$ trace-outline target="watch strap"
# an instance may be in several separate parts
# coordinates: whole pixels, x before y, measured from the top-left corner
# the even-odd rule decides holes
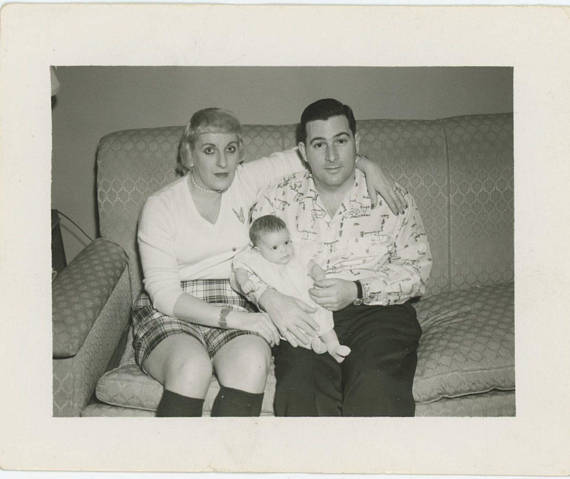
[[[362,284],[359,280],[355,280],[354,282],[357,288],[357,297],[355,301],[354,302],[355,305],[359,305],[362,304],[363,300],[363,288]]]

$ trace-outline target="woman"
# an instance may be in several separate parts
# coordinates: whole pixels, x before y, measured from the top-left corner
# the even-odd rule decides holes
[[[315,334],[316,325],[307,313],[311,311],[308,306],[291,298],[291,311],[286,324],[281,323],[278,330],[266,314],[254,312],[254,307],[232,290],[229,283],[231,261],[236,252],[248,244],[248,213],[261,189],[282,177],[303,168],[295,150],[274,154],[267,158],[238,166],[244,155],[240,123],[231,113],[217,108],[208,108],[195,113],[186,127],[180,143],[177,172],[184,176],[149,197],[143,209],[139,225],[138,240],[147,295],[143,293],[135,305],[133,317],[135,355],[138,365],[165,387],[156,416],[200,416],[212,373],[216,373],[221,389],[212,406],[212,416],[259,416],[271,355],[270,346],[279,342],[280,333],[288,337],[300,329],[309,337]],[[397,197],[380,171],[366,159],[359,162],[382,191]],[[401,197],[391,203],[401,208]]]

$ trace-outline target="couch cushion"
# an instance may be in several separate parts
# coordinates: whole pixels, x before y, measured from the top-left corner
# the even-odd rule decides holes
[[[154,411],[131,408],[125,408],[102,403],[98,402],[94,402],[81,411],[81,417],[154,417],[155,415]]]
[[[429,416],[434,417],[495,417],[516,416],[515,391],[500,391],[494,390],[487,393],[477,394],[452,398],[442,398],[441,400],[429,403],[416,403],[415,415],[423,417]]]
[[[127,258],[123,250],[117,245],[107,240],[100,238],[94,241],[83,250],[79,254],[55,279],[52,286],[53,358],[65,358],[74,356],[80,349],[100,312],[104,306],[121,275],[127,266]]]
[[[414,396],[417,402],[432,402],[444,398],[449,398],[487,392],[493,390],[515,390],[514,361],[514,285],[510,283],[502,284],[436,295],[421,301],[417,304],[418,318],[423,331],[418,352],[418,363],[414,384]]]
[[[513,283],[436,295],[421,301],[417,304],[418,318],[423,331],[418,352],[418,362],[413,391],[416,402],[425,404],[445,398],[450,398],[482,393],[494,390],[514,390],[514,346]],[[162,393],[162,385],[143,373],[131,359],[117,368],[106,373],[97,384],[96,395],[99,400],[110,405],[155,411]],[[262,409],[262,414],[271,414],[276,378],[271,374],[266,388]],[[207,415],[219,388],[217,381],[213,378],[204,405],[204,410]]]
[[[162,395],[163,388],[161,384],[142,372],[134,362],[130,362],[111,370],[101,377],[96,388],[96,396],[99,401],[115,406],[155,411]],[[262,414],[272,414],[275,383],[274,375],[271,374],[267,382],[262,407]],[[206,415],[210,412],[214,400],[219,390],[219,384],[213,376],[204,404],[204,411]]]

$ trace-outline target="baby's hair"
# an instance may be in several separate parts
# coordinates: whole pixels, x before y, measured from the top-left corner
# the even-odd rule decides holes
[[[249,236],[251,243],[256,247],[260,238],[261,234],[271,232],[275,232],[288,229],[284,221],[278,217],[274,215],[265,215],[256,219],[252,224],[249,230]]]

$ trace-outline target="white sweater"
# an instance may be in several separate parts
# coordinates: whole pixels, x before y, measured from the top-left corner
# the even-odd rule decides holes
[[[303,168],[295,148],[262,159],[240,165],[231,186],[222,195],[219,215],[215,224],[211,224],[201,216],[195,207],[188,185],[186,176],[175,181],[150,196],[143,207],[138,230],[138,242],[144,277],[144,286],[156,309],[166,315],[172,315],[175,304],[182,292],[180,281],[196,279],[229,279],[233,256],[249,243],[248,232],[249,212],[261,190],[282,178]]]

